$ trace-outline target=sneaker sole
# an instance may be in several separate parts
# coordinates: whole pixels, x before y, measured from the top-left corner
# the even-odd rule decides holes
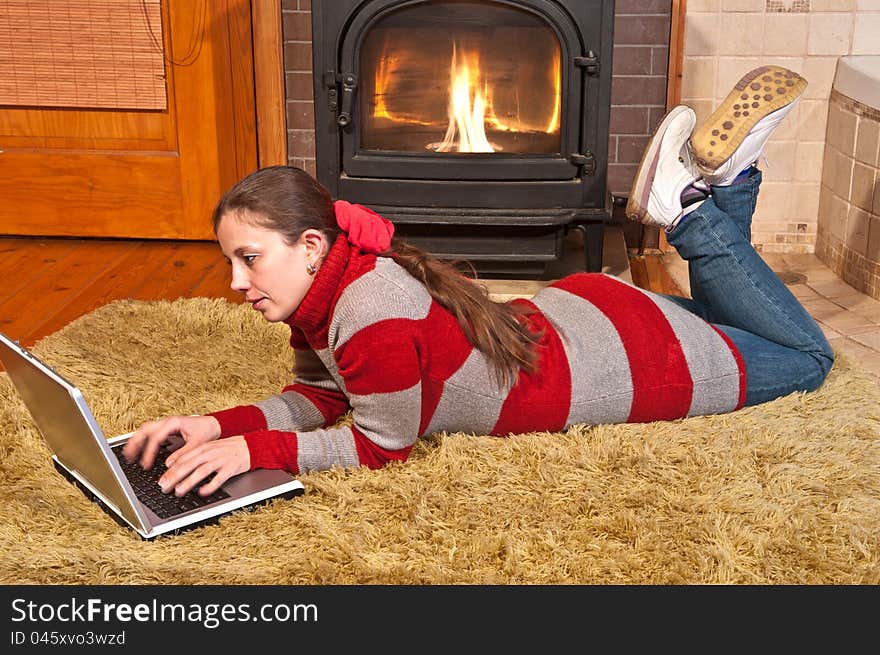
[[[789,104],[798,98],[807,86],[807,81],[798,74],[780,66],[764,66],[752,70],[742,78],[719,106],[702,125],[695,129],[691,137],[691,152],[698,167],[706,174],[711,174],[730,158],[757,122],[769,114]]]
[[[654,131],[648,146],[643,153],[630,193],[625,212],[628,218],[647,225],[660,224],[650,216],[647,209],[651,188],[659,161],[659,153],[663,135],[674,118],[682,112],[691,111],[689,107],[679,105],[668,112]]]

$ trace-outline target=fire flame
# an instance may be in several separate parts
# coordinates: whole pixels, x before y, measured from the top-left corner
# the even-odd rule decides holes
[[[488,90],[480,72],[479,52],[466,50],[459,61],[458,48],[454,43],[450,71],[450,95],[448,107],[449,123],[443,141],[436,148],[436,152],[496,152],[485,135],[485,122]]]
[[[558,50],[554,52],[552,67],[554,74],[554,79],[555,101],[554,108],[551,114],[550,120],[544,131],[550,135],[560,130],[561,114],[562,83],[561,74],[561,54]]]

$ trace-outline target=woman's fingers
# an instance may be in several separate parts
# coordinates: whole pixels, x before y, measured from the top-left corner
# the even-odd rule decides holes
[[[229,469],[225,466],[217,470],[212,478],[203,484],[198,489],[198,493],[203,496],[207,496],[217,491],[233,474]]]
[[[129,439],[123,448],[123,453],[129,461],[138,460],[143,468],[148,469],[153,465],[159,446],[167,437],[170,432],[165,425],[166,421],[153,422],[142,425]]]
[[[140,462],[141,466],[145,469],[149,469],[153,466],[159,447],[166,439],[163,432],[157,430],[149,435],[145,441],[143,447]]]
[[[173,490],[176,495],[180,496],[187,493],[213,474],[212,478],[198,489],[201,495],[208,495],[214,492],[233,475],[249,470],[250,466],[250,459],[246,444],[241,436],[216,442],[211,442],[190,448],[185,447],[175,452],[173,461],[165,461],[169,468],[158,481],[164,493],[169,493]]]
[[[186,443],[176,453],[169,456],[166,463],[169,467],[183,454],[191,451],[199,445],[218,438],[220,434],[219,422],[214,417],[192,416],[170,416],[163,419],[145,423],[134,432],[123,448],[123,455],[130,461],[138,461],[144,469],[152,468],[161,445],[173,435],[180,435]]]
[[[130,461],[134,461],[138,456],[140,454],[149,429],[151,424],[147,423],[140,426],[127,441],[123,448],[123,455]]]
[[[140,461],[141,465],[144,469],[148,469],[152,467],[155,462],[156,456],[161,445],[167,441],[170,436],[179,432],[180,427],[177,417],[170,417],[161,421],[154,423],[145,440],[142,447],[143,448]]]
[[[180,481],[173,486],[173,491],[176,496],[182,496],[189,492],[206,478],[216,471],[212,462],[204,462],[195,467],[192,472],[187,475]],[[211,484],[215,481],[213,480],[205,484]],[[215,475],[215,479],[219,476],[219,472]]]
[[[175,450],[166,458],[165,463],[166,467],[170,468],[181,458],[199,447],[202,444],[194,443],[183,443],[185,444]]]

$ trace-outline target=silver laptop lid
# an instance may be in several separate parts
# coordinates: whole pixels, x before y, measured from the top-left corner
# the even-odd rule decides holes
[[[91,411],[79,389],[0,331],[0,360],[47,444],[62,465],[84,477],[114,505],[122,516],[133,525],[146,531],[150,529],[149,523],[140,505],[131,501],[135,496]]]

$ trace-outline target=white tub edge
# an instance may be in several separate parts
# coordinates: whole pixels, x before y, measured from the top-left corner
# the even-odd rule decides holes
[[[880,55],[849,55],[838,58],[833,88],[840,93],[869,107],[880,110]]]

